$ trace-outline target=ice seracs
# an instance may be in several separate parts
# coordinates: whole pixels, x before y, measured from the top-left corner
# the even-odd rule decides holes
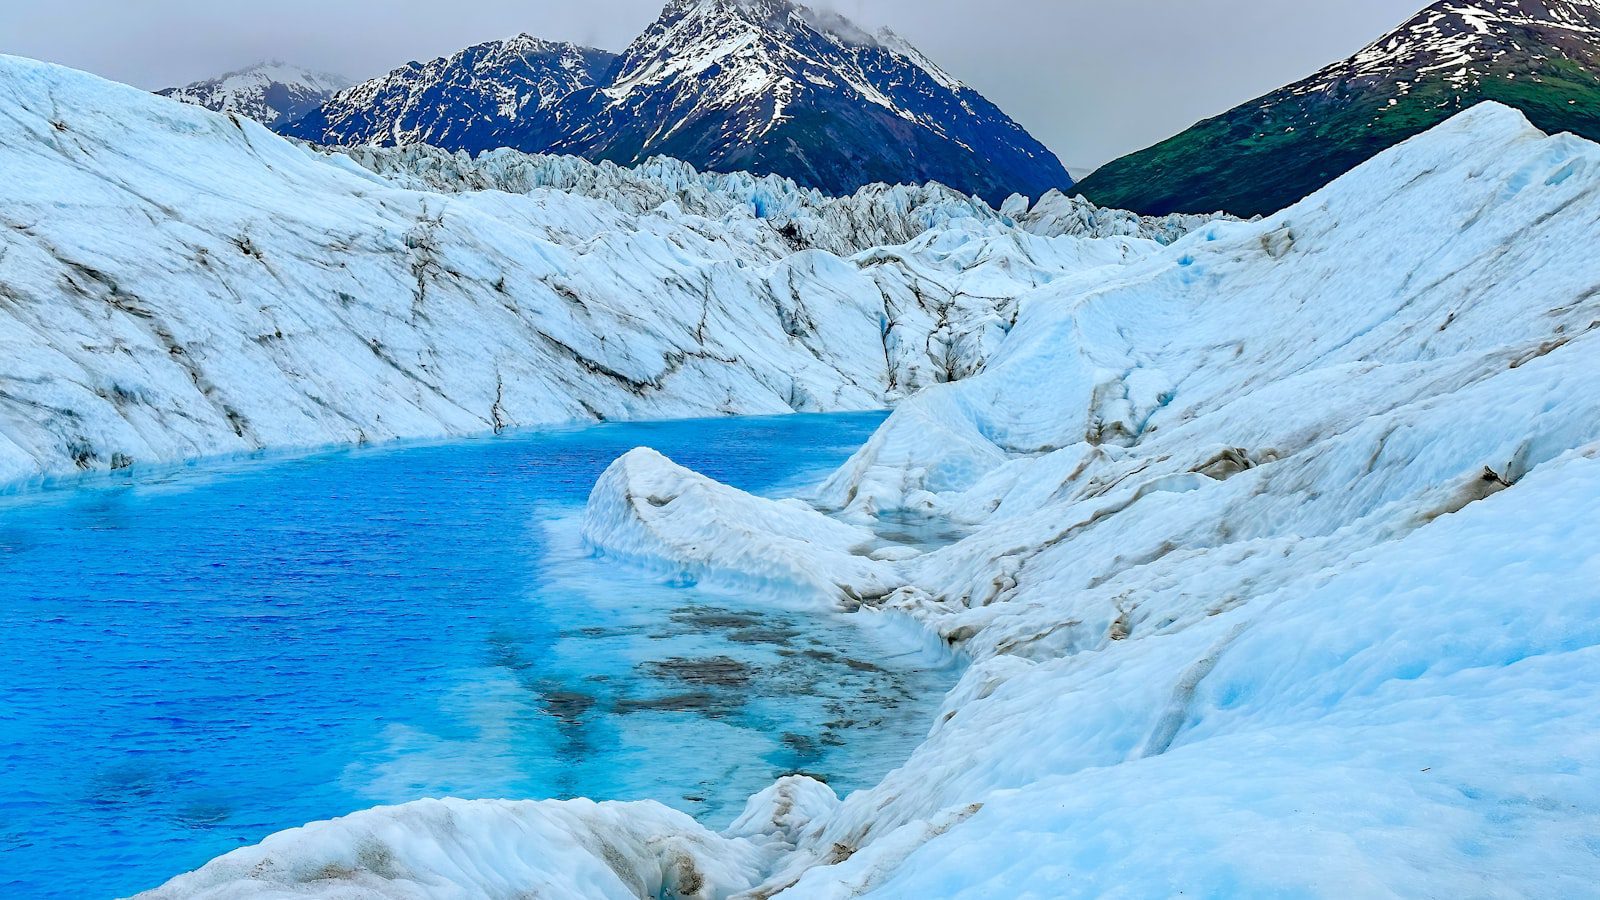
[[[736,214],[750,214],[790,243],[792,250],[821,249],[840,255],[904,243],[959,220],[1001,224],[1044,237],[1132,237],[1168,244],[1218,216],[1175,214],[1153,218],[1099,206],[1052,189],[1034,202],[1020,194],[1010,196],[998,210],[977,198],[936,183],[913,185],[872,184],[838,198],[779,176],[734,172],[703,172],[680,160],[658,156],[628,167],[609,162],[590,163],[572,155],[532,154],[502,148],[475,156],[424,145],[385,147],[363,145],[325,149],[327,153],[347,157],[397,184],[417,190],[450,193],[492,190],[520,194],[547,188],[602,199],[630,213],[644,214],[670,203],[689,215],[723,219]]]

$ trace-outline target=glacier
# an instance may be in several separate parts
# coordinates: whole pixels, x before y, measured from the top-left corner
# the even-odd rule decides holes
[[[0,57],[0,169],[0,441],[0,486],[70,473],[272,449],[448,436],[566,422],[880,408],[927,385],[977,372],[1010,330],[1015,297],[1030,287],[1145,254],[1206,219],[1144,220],[1053,194],[1031,205],[1015,197],[1004,213],[940,187],[868,188],[850,198],[828,198],[783,179],[701,174],[674,160],[654,160],[636,169],[503,151],[471,159],[422,148],[325,152],[278,137],[252,120],[209,112],[52,65]]]
[[[595,486],[585,530],[596,550],[668,573],[682,569],[750,587],[808,584],[816,603],[917,622],[971,661],[914,755],[879,785],[841,798],[803,778],[777,784],[722,833],[673,817],[657,805],[412,803],[292,831],[230,854],[149,894],[154,897],[578,895],[734,898],[1173,896],[1577,896],[1592,893],[1600,858],[1600,550],[1594,537],[1600,480],[1600,145],[1535,130],[1518,111],[1486,103],[1376,157],[1295,206],[1258,222],[1210,222],[1169,245],[1126,252],[1128,238],[1090,238],[1116,250],[1009,294],[1015,317],[961,379],[924,379],[865,446],[811,497],[778,502],[735,492],[643,448],[619,460]],[[885,537],[904,521],[951,525],[949,540],[919,543]],[[919,239],[927,253],[955,238],[938,230]]]

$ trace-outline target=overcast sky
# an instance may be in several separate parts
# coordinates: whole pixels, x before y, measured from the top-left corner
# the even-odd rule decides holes
[[[1005,110],[1054,150],[1077,173],[1177,132],[1194,122],[1306,75],[1355,51],[1427,4],[1427,0],[833,0],[823,3],[870,27],[889,25]],[[415,59],[430,59],[478,42],[524,32],[618,50],[657,16],[663,0],[67,0],[0,0],[0,51],[67,64],[150,89],[194,81],[270,57],[362,80]]]

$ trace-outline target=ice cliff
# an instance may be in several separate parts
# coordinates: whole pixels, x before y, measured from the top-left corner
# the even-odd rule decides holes
[[[1108,265],[1033,281],[1009,294],[1017,316],[987,348],[983,371],[912,395],[809,505],[761,500],[713,483],[645,450],[626,456],[596,485],[587,530],[596,548],[624,559],[762,586],[806,581],[819,602],[914,618],[974,661],[919,749],[880,785],[835,802],[821,786],[786,781],[722,835],[642,806],[457,804],[379,810],[274,838],[170,883],[154,897],[472,896],[546,890],[566,895],[719,897],[1576,896],[1592,892],[1600,856],[1600,556],[1594,535],[1600,478],[1600,145],[1537,132],[1514,110],[1485,104],[1375,158],[1294,207],[1260,222],[1211,224],[1163,249],[1132,253],[1115,241]],[[916,518],[960,526],[969,536],[942,547],[884,546],[879,524]],[[911,257],[969,243],[959,230],[922,236]],[[905,249],[858,256],[851,268],[905,264]],[[685,854],[700,877],[668,879]]]
[[[939,188],[869,188],[853,198],[829,199],[780,179],[704,174],[662,159],[635,170],[503,151],[474,160],[419,148],[328,155],[275,136],[254,122],[169,101],[62,68],[0,56],[0,410],[0,484],[59,473],[261,449],[460,434],[581,420],[876,408],[927,385],[978,371],[1011,326],[1015,297],[1030,287],[1146,253],[1198,220],[1146,221],[1053,195],[1036,220],[1016,201],[1004,214]]]

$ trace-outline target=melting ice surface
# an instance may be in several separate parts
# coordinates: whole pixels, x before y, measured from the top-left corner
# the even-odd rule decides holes
[[[0,896],[104,897],[137,891],[276,830],[377,805],[433,796],[655,798],[721,826],[752,792],[795,770],[824,776],[840,793],[875,782],[920,740],[955,672],[912,636],[872,630],[845,618],[666,583],[587,555],[577,534],[582,506],[597,475],[620,453],[647,444],[706,474],[758,493],[795,492],[841,462],[883,418],[870,414],[620,425],[437,445],[379,448],[138,473],[0,499]]]

